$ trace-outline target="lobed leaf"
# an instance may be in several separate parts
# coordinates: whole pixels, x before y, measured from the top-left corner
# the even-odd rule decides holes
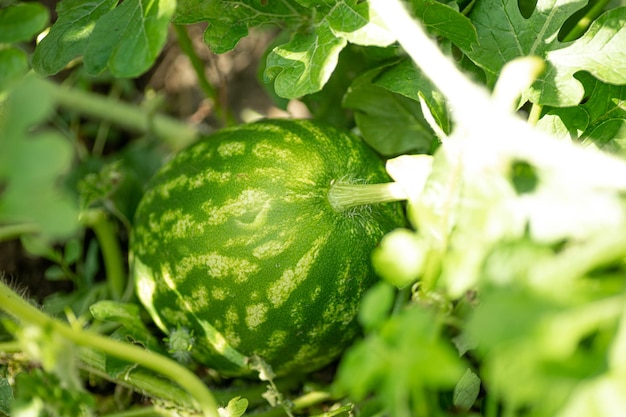
[[[175,23],[186,24],[207,21],[208,25],[203,38],[214,53],[223,53],[233,49],[242,38],[248,35],[248,29],[262,25],[300,25],[310,12],[306,10],[291,0],[271,1],[253,0],[206,0],[202,1],[192,0],[179,0],[177,7],[176,14],[174,18]]]
[[[27,78],[10,94],[5,110],[4,118],[0,119],[0,181],[3,186],[0,190],[0,222],[12,224],[34,224],[42,235],[49,238],[67,237],[76,229],[78,216],[76,204],[68,192],[59,185],[58,180],[70,167],[74,150],[69,142],[56,133],[47,131],[35,134],[29,132],[30,128],[45,119],[52,110],[53,101],[43,86],[33,78]]]
[[[586,73],[581,73],[577,77],[585,89],[585,96],[589,98],[582,104],[570,107],[549,109],[546,115],[542,117],[538,123],[538,127],[551,134],[571,140],[579,140],[585,143],[592,143],[604,149],[614,151],[621,151],[625,145],[621,143],[626,137],[626,85],[619,86],[605,83]]]
[[[526,100],[543,105],[562,106],[571,106],[579,103],[583,95],[583,87],[573,75],[579,71],[587,71],[603,81],[620,84],[626,83],[626,55],[623,46],[626,41],[626,8],[614,9],[600,16],[580,39],[569,43],[561,43],[558,39],[559,31],[568,18],[587,4],[587,0],[539,0],[533,12],[527,20],[520,13],[517,0],[479,0],[471,11],[470,16],[478,32],[478,44],[465,51],[469,57],[486,71],[488,84],[493,85],[504,64],[518,57],[536,55],[545,59],[547,63],[547,70],[522,97]]]
[[[306,34],[296,33],[289,42],[273,49],[267,57],[267,64],[264,76],[266,82],[274,82],[274,89],[279,96],[287,98],[295,98],[319,91],[328,80],[337,64],[339,54],[348,42],[344,39],[336,37],[328,24],[324,23],[316,28],[315,32]]]

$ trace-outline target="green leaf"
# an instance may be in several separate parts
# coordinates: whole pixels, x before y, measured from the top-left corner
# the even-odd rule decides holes
[[[8,7],[0,9],[0,43],[12,43],[28,41],[43,30],[48,22],[49,18],[48,10],[42,5],[38,3],[19,3]]]
[[[387,68],[389,64],[364,73],[354,81],[350,89],[344,98],[344,107],[354,110],[356,122],[361,134],[367,143],[380,153],[386,156],[390,156],[413,151],[424,153],[430,153],[437,144],[437,139],[423,116],[419,102],[399,94],[394,93],[376,84],[377,77]]]
[[[384,47],[389,45],[395,41],[391,34],[384,26],[377,16],[369,10],[369,6],[367,2],[360,2],[353,0],[336,1],[336,2],[325,17],[336,36],[343,38],[352,43],[362,45],[366,45]]]
[[[0,377],[0,414],[8,416],[10,415],[10,407],[13,400],[13,392],[11,387],[7,379],[1,376]]]
[[[410,59],[403,59],[396,64],[387,68],[374,80],[374,84],[385,88],[392,92],[400,94],[417,102],[424,100],[435,120],[444,133],[449,134],[452,130],[452,124],[451,117],[443,96],[427,77],[426,78]]]
[[[243,37],[247,36],[250,28],[263,25],[299,25],[310,12],[290,0],[277,2],[273,1],[247,0],[239,1],[225,0],[206,0],[202,1],[192,0],[180,0],[178,4],[174,21],[181,24],[186,24],[207,21],[208,25],[203,38],[214,53],[222,53],[232,50]]]
[[[218,410],[220,417],[240,417],[244,415],[248,406],[248,400],[239,396],[236,396],[229,401],[226,407],[221,408]]]
[[[429,389],[452,389],[462,375],[465,369],[453,348],[442,336],[439,320],[429,311],[414,307],[403,311],[387,320],[377,331],[369,334],[364,340],[353,345],[344,356],[334,383],[334,389],[339,393],[349,393],[357,402],[373,391],[379,394],[387,409],[386,415],[429,415],[424,412],[410,412],[411,404],[419,410]]]
[[[167,37],[167,30],[172,16],[176,7],[176,2],[172,0],[127,0],[98,19],[88,42],[84,57],[85,65],[89,73],[98,74],[107,68],[114,75],[118,77],[134,77],[140,75],[151,67],[162,48]]]
[[[453,402],[456,407],[465,411],[469,410],[474,404],[479,394],[481,382],[479,377],[469,368],[468,368],[461,379],[454,388],[453,397]]]
[[[23,372],[16,375],[15,388],[16,395],[10,415],[14,417],[43,416],[74,416],[85,417],[93,415],[95,400],[93,396],[83,389],[73,389],[64,384],[56,375],[47,373],[40,369],[35,369],[27,373]]]
[[[586,73],[582,73],[576,76],[584,86],[587,99],[579,106],[552,109],[539,121],[538,126],[548,132],[570,139],[579,140],[585,143],[592,143],[599,147],[608,150],[617,151],[624,148],[618,142],[626,138],[626,133],[623,129],[626,125],[626,85],[618,86],[605,83]],[[555,116],[559,120],[554,120]]]
[[[61,70],[73,59],[84,54],[90,37],[99,18],[113,9],[119,1],[115,0],[94,0],[90,1],[76,0],[63,0],[58,3],[56,10],[58,17],[47,35],[37,46],[33,55],[33,68],[42,75],[46,76],[55,74]]]
[[[432,0],[410,0],[410,6],[411,10],[416,17],[422,22],[427,30],[435,35],[444,37],[448,39],[453,43],[463,49],[471,48],[471,45],[477,42],[477,33],[471,21],[465,16],[457,10],[445,4]]]
[[[141,319],[139,306],[131,303],[122,303],[106,300],[101,300],[90,306],[89,310],[95,319],[107,322],[113,322],[123,324],[111,336],[112,338],[135,344],[139,344],[149,350],[163,354],[164,352],[156,337],[150,332]],[[107,357],[106,366],[106,370],[109,375],[113,377],[119,377],[133,368],[137,365],[114,357]]]
[[[68,171],[72,163],[73,153],[72,145],[63,137],[53,132],[45,131],[36,133],[28,132],[32,127],[44,120],[52,110],[52,100],[43,83],[33,77],[28,77],[12,92],[7,101],[4,118],[0,119],[0,181],[3,185],[0,195],[0,223],[17,224],[33,224],[38,232],[47,238],[64,238],[73,233],[78,224],[78,216],[77,205],[73,197],[59,183],[59,178]]]
[[[0,73],[3,77],[0,77],[0,93],[6,91],[12,84],[20,79],[28,71],[28,57],[22,50],[12,47],[8,47],[4,49],[0,49]]]
[[[623,46],[626,42],[626,7],[610,10],[598,18],[581,38],[569,43],[562,43],[556,38],[564,22],[575,12],[585,6],[588,0],[539,0],[532,15],[526,20],[520,13],[517,0],[479,0],[469,14],[478,32],[478,45],[466,51],[469,57],[485,70],[489,84],[493,85],[502,67],[515,58],[523,56],[536,55],[545,59],[547,64],[547,70],[522,97],[527,100],[543,105],[568,106],[578,104],[583,96],[583,86],[573,75],[579,71],[587,71],[603,81],[617,84],[626,83],[626,63]]]
[[[362,300],[358,313],[358,319],[360,324],[364,327],[366,331],[375,329],[385,322],[390,313],[394,303],[395,293],[393,286],[385,282],[381,281],[368,290]]]
[[[339,54],[348,42],[344,39],[335,37],[328,24],[322,24],[316,28],[316,32],[307,34],[296,33],[288,43],[274,48],[268,56],[266,70],[264,76],[265,82],[274,82],[275,91],[279,96],[287,98],[295,98],[319,91],[328,80],[336,66]]]

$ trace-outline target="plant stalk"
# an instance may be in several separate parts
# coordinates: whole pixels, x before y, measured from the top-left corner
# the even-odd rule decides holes
[[[114,300],[121,300],[126,288],[126,274],[124,269],[123,256],[116,234],[115,227],[108,219],[104,211],[95,209],[86,211],[81,214],[81,219],[87,226],[91,227],[95,234],[99,243],[106,271],[106,277],[109,289]]]
[[[199,132],[194,128],[186,124],[161,114],[154,114],[150,111],[123,102],[110,97],[106,97],[93,93],[58,85],[54,82],[43,80],[47,88],[59,105],[82,114],[111,122],[121,127],[144,133],[149,132],[153,133],[175,150],[181,149],[192,143],[198,138]]]
[[[117,341],[96,333],[72,327],[47,315],[20,297],[4,283],[0,281],[0,306],[8,313],[23,322],[43,328],[49,329],[66,338],[77,345],[94,349],[155,371],[175,381],[193,397],[197,406],[202,412],[205,417],[219,417],[217,404],[210,390],[188,369],[168,358],[158,354],[130,344]]]
[[[353,207],[381,203],[406,200],[408,197],[399,183],[391,182],[390,183],[372,184],[354,184],[336,183],[332,184],[328,194],[328,200],[333,209],[339,213]]]

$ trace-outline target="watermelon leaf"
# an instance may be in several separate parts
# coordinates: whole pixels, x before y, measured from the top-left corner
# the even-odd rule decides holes
[[[97,74],[108,68],[116,77],[132,77],[140,75],[152,66],[156,58],[161,51],[167,36],[167,30],[176,7],[176,3],[172,0],[151,1],[147,0],[127,0],[98,19],[86,47],[84,59],[87,71],[92,74]]]
[[[588,98],[584,103],[573,107],[549,109],[546,115],[539,121],[538,126],[549,133],[562,137],[594,143],[599,147],[613,151],[623,150],[624,145],[623,141],[626,137],[625,125],[626,113],[626,85],[619,86],[608,84],[598,80],[586,73],[581,73],[577,77],[585,88],[585,94]]]
[[[547,70],[522,97],[537,104],[557,106],[571,106],[579,103],[583,95],[583,86],[572,76],[579,71],[587,71],[605,82],[619,84],[626,83],[626,73],[623,46],[626,41],[626,8],[619,8],[608,11],[597,19],[580,39],[567,43],[562,43],[558,38],[559,32],[565,22],[572,14],[586,5],[587,0],[539,0],[533,13],[527,20],[520,13],[517,1],[507,0],[484,0],[477,2],[469,15],[478,32],[478,44],[465,51],[471,59],[485,70],[489,84],[493,85],[501,69],[508,62],[520,56],[536,55],[545,59],[547,63]]]
[[[471,47],[471,45],[477,42],[477,33],[471,21],[457,10],[450,5],[431,0],[410,0],[410,6],[411,10],[416,17],[422,22],[427,30],[434,34],[448,39],[458,46],[466,49]]]
[[[49,14],[47,9],[42,5],[38,3],[19,3],[0,9],[0,43],[12,43],[26,41],[31,39],[44,29],[49,19]]]
[[[49,116],[53,109],[53,99],[46,89],[45,84],[33,77],[26,77],[11,93],[3,109],[5,117],[0,118],[0,223],[8,225],[20,225],[29,227],[32,232],[39,232],[44,238],[58,238],[67,237],[78,227],[78,209],[74,198],[59,182],[59,178],[66,173],[71,165],[73,154],[72,145],[60,134],[50,131],[34,133],[28,131]]]
[[[94,0],[90,1],[74,0],[63,0],[58,3],[56,11],[59,18],[54,22],[48,34],[37,46],[33,55],[33,68],[39,73],[45,76],[55,74],[61,70],[73,59],[84,53],[97,20],[103,15],[113,9],[118,2],[114,0]]]
[[[355,80],[344,98],[343,106],[355,111],[354,116],[360,131],[366,142],[380,153],[387,156],[397,155],[409,151],[417,151],[423,153],[431,152],[437,140],[423,115],[419,101],[394,92],[384,87],[388,81],[383,81],[383,87],[377,83],[378,79],[391,64],[387,64],[367,71]]]
[[[28,56],[21,50],[14,47],[7,47],[0,50],[0,74],[4,74],[0,80],[0,93],[8,89],[11,84],[21,78],[28,70]]]

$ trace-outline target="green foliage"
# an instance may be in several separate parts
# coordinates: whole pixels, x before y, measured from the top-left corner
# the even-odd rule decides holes
[[[548,66],[545,72],[535,83],[531,89],[523,94],[524,101],[529,100],[536,104],[559,106],[570,106],[579,103],[583,96],[584,88],[574,76],[577,71],[586,71],[602,81],[617,84],[626,83],[624,61],[620,57],[623,53],[623,45],[626,40],[626,9],[619,8],[608,11],[594,21],[582,37],[570,42],[562,42],[557,38],[561,28],[570,15],[585,6],[587,0],[578,0],[538,1],[534,12],[527,20],[521,15],[516,2],[501,0],[477,1],[469,16],[475,24],[480,42],[467,51],[469,57],[484,69],[489,83],[493,84],[504,64],[517,57],[532,55],[537,55],[545,59]]]
[[[5,231],[10,226],[18,226],[30,229],[39,233],[45,238],[59,238],[68,237],[77,227],[77,212],[72,194],[59,181],[60,176],[67,172],[70,167],[73,151],[70,143],[55,131],[46,130],[33,132],[32,128],[46,119],[52,112],[53,100],[45,92],[46,85],[34,78],[29,78],[19,84],[5,103],[0,121],[0,183],[2,184],[0,206],[0,221],[3,225],[0,229],[0,241],[3,227]],[[35,101],[31,99],[37,95],[41,98]]]
[[[626,242],[626,150],[626,3],[622,0],[485,0],[465,1],[405,0],[404,5],[436,42],[436,51],[415,36],[407,43],[401,35],[413,32],[403,24],[404,13],[386,16],[398,3],[394,0],[155,0],[60,0],[52,12],[41,2],[0,0],[0,244],[14,243],[39,264],[36,281],[19,253],[7,246],[8,257],[18,254],[19,271],[0,275],[24,297],[31,295],[41,306],[19,305],[17,294],[0,284],[1,308],[16,318],[0,317],[0,416],[125,414],[241,416],[246,410],[271,417],[265,399],[297,415],[359,415],[499,417],[574,417],[626,415],[626,313],[624,309]],[[355,131],[377,152],[390,158],[386,169],[406,195],[407,228],[388,234],[372,254],[358,261],[371,262],[382,279],[363,297],[358,317],[364,336],[349,347],[337,365],[300,379],[257,381],[226,380],[189,359],[189,352],[201,335],[182,326],[163,339],[129,290],[125,259],[136,207],[146,182],[170,152],[198,136],[194,128],[159,115],[160,108],[128,102],[153,93],[143,88],[163,54],[172,25],[205,24],[203,41],[214,54],[232,51],[244,37],[266,31],[276,36],[258,64],[259,80],[282,109],[294,98],[305,103],[315,119]],[[232,110],[209,82],[194,48],[182,48],[191,58],[218,119]],[[499,101],[487,101],[459,74],[440,65],[434,75],[427,65],[438,60],[437,50],[452,58],[452,62]],[[531,54],[546,64],[542,72],[524,68],[513,77],[501,76]],[[100,334],[117,343],[106,351],[80,345]],[[152,400],[152,407],[132,395],[121,398],[125,386]],[[101,98],[92,91],[120,93],[121,100]],[[205,386],[214,388],[220,410]],[[517,110],[515,122],[503,108]],[[128,359],[129,348],[144,354]],[[195,372],[180,372],[181,362]]]

